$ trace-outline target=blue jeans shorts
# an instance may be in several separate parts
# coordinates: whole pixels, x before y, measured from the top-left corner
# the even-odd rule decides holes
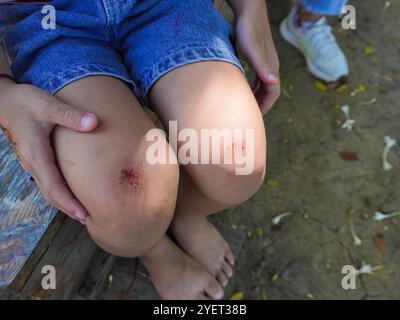
[[[346,5],[347,1],[348,0],[296,0],[297,3],[299,3],[306,9],[317,14],[328,15],[334,15],[339,16],[342,12],[342,8]]]
[[[218,11],[210,0],[55,0],[45,4],[55,7],[55,29],[44,29],[41,22],[49,11],[41,12],[45,3],[4,5],[0,7],[0,29],[4,34],[3,40],[14,76],[19,82],[35,85],[52,94],[75,80],[92,75],[109,75],[127,82],[141,102],[145,103],[150,89],[159,78],[175,68],[192,63],[211,60],[224,61],[234,64],[243,71],[234,49],[232,27]]]

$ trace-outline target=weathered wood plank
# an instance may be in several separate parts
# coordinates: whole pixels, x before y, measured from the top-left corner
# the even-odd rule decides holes
[[[4,295],[11,294],[15,297],[28,297],[61,299],[71,297],[78,289],[82,282],[97,245],[89,237],[86,229],[79,224],[60,213],[55,219],[57,209],[51,207],[45,200],[35,183],[19,164],[13,152],[10,144],[2,133],[0,136],[0,286],[4,288],[8,286],[7,291],[3,291]],[[41,282],[43,276],[41,268],[45,265],[53,265],[56,269],[57,289],[46,291],[42,289]]]
[[[95,299],[98,294],[103,290],[105,286],[113,265],[117,257],[110,254],[99,248],[96,252],[92,260],[89,264],[90,266],[83,284],[80,290],[79,294],[82,298],[89,299]]]
[[[40,261],[51,244],[55,236],[60,230],[64,224],[67,218],[64,214],[57,214],[39,242],[36,246],[21,270],[10,285],[7,287],[10,291],[15,293],[22,292],[25,285],[31,275],[33,271]]]
[[[78,222],[71,219],[66,219],[64,223],[51,242],[46,251],[32,272],[32,273],[19,293],[23,295],[30,296],[40,299],[69,299],[77,292],[83,281],[97,247],[88,233],[87,229]],[[41,283],[43,277],[42,268],[46,265],[50,265],[55,267],[56,271],[56,290],[43,290]]]
[[[7,140],[2,131],[0,134],[0,287],[4,287],[10,284],[24,265],[56,214],[57,210],[53,208],[45,201],[35,183],[19,164],[12,150],[11,144]]]

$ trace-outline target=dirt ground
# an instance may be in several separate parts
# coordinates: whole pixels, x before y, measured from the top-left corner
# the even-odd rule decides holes
[[[235,276],[229,287],[229,296],[234,292],[242,292],[245,299],[400,299],[400,218],[374,221],[374,211],[400,211],[400,146],[390,149],[389,160],[394,168],[388,172],[383,170],[382,157],[385,135],[400,141],[400,41],[399,25],[400,5],[398,1],[382,1],[362,0],[352,1],[357,13],[357,30],[343,30],[337,19],[331,19],[334,31],[349,60],[351,71],[347,86],[333,87],[316,86],[316,79],[309,75],[302,57],[298,52],[283,41],[278,32],[278,25],[290,9],[290,0],[271,1],[270,16],[281,62],[283,95],[265,119],[269,139],[268,170],[266,182],[258,193],[246,203],[216,216],[218,221],[232,226],[246,236],[235,270]],[[121,293],[129,290],[132,279],[133,261],[126,259],[117,259],[112,269],[114,289],[105,290],[98,298],[135,298]],[[372,267],[372,274],[361,274],[356,277],[356,289],[342,289],[342,269],[346,264],[358,269]],[[351,118],[356,121],[352,131],[341,128],[346,119],[340,107],[349,104]],[[276,225],[272,225],[272,219],[284,212],[292,213]],[[143,299],[149,290],[145,287],[136,298]],[[361,244],[356,245],[351,231],[352,227]]]
[[[219,218],[243,230],[247,237],[236,268],[235,291],[242,291],[246,299],[400,299],[400,218],[379,222],[372,219],[375,211],[400,211],[400,146],[390,149],[389,160],[395,168],[385,172],[382,165],[382,156],[385,135],[400,141],[400,37],[399,28],[400,2],[390,0],[390,8],[385,8],[385,1],[360,0],[351,2],[357,10],[357,30],[344,30],[336,19],[331,20],[334,32],[349,60],[351,71],[348,83],[349,89],[339,90],[332,88],[322,91],[316,87],[314,78],[308,74],[302,56],[282,40],[277,29],[290,7],[290,1],[272,1],[270,15],[281,62],[283,95],[265,119],[269,137],[268,172],[266,183],[250,201],[223,214]],[[357,277],[356,290],[344,290],[341,286],[343,265],[352,265],[359,269],[364,264],[378,267],[372,275],[364,274]],[[345,119],[338,106],[349,105],[351,118],[355,120],[355,128],[350,131],[340,128]],[[279,227],[272,227],[271,219],[282,212],[292,212],[291,216],[282,219]],[[343,151],[357,153],[359,161],[344,160],[340,156]],[[349,220],[353,221],[355,234],[363,241],[361,245],[354,245]],[[358,94],[348,94],[361,87]]]

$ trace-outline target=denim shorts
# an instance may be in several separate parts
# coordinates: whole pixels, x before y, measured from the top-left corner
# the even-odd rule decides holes
[[[341,14],[343,8],[346,4],[348,0],[295,0],[299,3],[305,8],[309,11],[319,14],[326,15],[335,15],[337,16]]]
[[[0,29],[4,34],[3,40],[14,76],[21,83],[33,84],[52,94],[75,80],[92,75],[109,75],[127,82],[141,102],[145,103],[150,89],[159,78],[175,68],[192,63],[212,60],[232,63],[243,71],[233,45],[233,28],[218,11],[210,0],[55,0],[45,4],[55,7],[55,28],[43,28],[42,21],[50,11],[43,11],[45,3],[4,5],[0,7]]]

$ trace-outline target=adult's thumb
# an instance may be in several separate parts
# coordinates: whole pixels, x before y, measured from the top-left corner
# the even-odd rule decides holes
[[[76,108],[67,105],[63,103],[59,103],[57,106],[53,106],[49,112],[54,112],[55,114],[49,118],[53,119],[55,123],[59,125],[70,129],[76,131],[85,132],[89,132],[95,129],[98,123],[98,119],[94,114],[80,110]]]

